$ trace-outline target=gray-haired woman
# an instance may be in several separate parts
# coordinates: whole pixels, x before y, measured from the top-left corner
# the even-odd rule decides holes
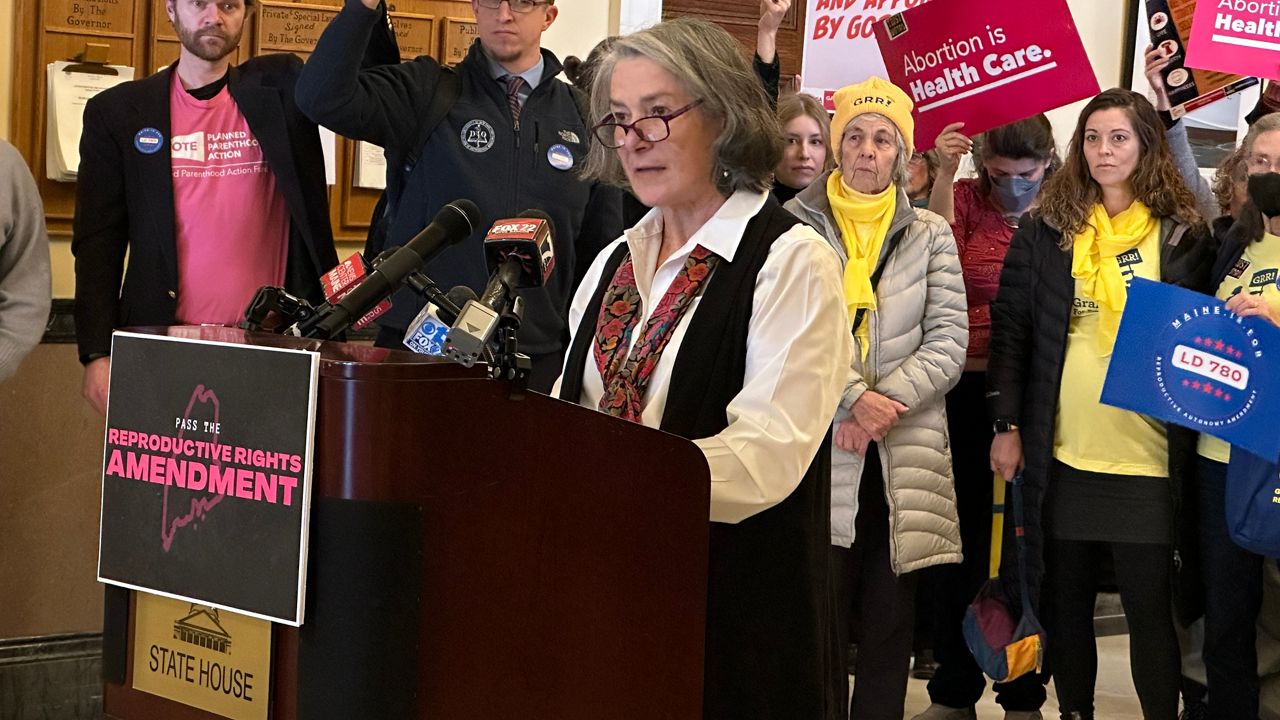
[[[911,101],[900,89],[877,77],[837,91],[833,136],[838,133],[837,156],[839,169],[817,179],[786,206],[823,233],[845,261],[843,291],[857,347],[835,423],[832,465],[832,542],[836,544],[837,612],[852,614],[858,648],[851,715],[859,720],[901,719],[910,657],[916,569],[962,560],[944,398],[961,376],[968,336],[965,290],[951,228],[939,215],[912,207],[903,188],[913,147]],[[837,629],[847,627],[837,614]]]
[[[705,454],[711,472],[710,543],[706,644],[704,717],[712,718],[826,718],[835,712],[835,699],[828,694],[831,654],[828,591],[829,452],[824,440],[842,390],[851,352],[837,256],[820,236],[781,208],[768,194],[771,173],[781,154],[779,129],[756,79],[730,35],[709,23],[681,18],[620,38],[602,61],[593,90],[596,140],[587,162],[590,174],[628,188],[653,210],[596,258],[571,305],[569,326],[575,331],[558,391],[561,398],[693,439]]]

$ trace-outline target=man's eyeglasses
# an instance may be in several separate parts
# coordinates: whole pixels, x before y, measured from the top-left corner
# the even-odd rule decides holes
[[[499,9],[503,1],[507,2],[511,12],[523,14],[530,12],[539,6],[551,4],[546,0],[477,0],[478,4],[482,7],[493,10]]]
[[[648,142],[657,142],[667,139],[670,135],[669,122],[702,103],[700,98],[683,107],[667,114],[642,117],[631,123],[621,123],[611,119],[612,115],[593,127],[592,131],[598,141],[608,148],[615,149],[623,146],[627,131],[633,131],[641,139]]]

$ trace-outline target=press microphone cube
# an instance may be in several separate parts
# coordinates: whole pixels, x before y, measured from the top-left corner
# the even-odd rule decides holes
[[[471,367],[483,352],[488,341],[494,333],[501,317],[496,310],[476,301],[467,301],[446,340],[446,348],[449,358],[467,367]]]
[[[336,304],[360,282],[370,271],[361,253],[355,253],[321,277],[321,284],[327,301],[332,304]],[[358,330],[366,326],[389,309],[391,305],[390,300],[383,300],[352,324],[350,328]]]
[[[436,305],[428,303],[418,314],[411,323],[403,339],[403,343],[407,348],[415,353],[441,357],[445,356],[446,341],[450,328],[439,319]]]
[[[491,270],[500,266],[507,257],[514,255],[520,258],[522,270],[516,286],[520,288],[543,286],[554,268],[555,262],[550,221],[532,213],[543,214],[538,211],[525,211],[529,217],[508,218],[497,220],[485,236],[484,244],[487,262]]]

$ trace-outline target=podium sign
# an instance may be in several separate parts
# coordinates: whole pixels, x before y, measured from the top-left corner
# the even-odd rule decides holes
[[[302,624],[319,354],[310,352],[117,332],[114,337],[103,473],[98,580],[292,625]]]
[[[211,607],[188,603],[146,593],[137,593],[134,629],[133,688],[236,720],[266,720],[269,716],[271,657],[271,626],[269,622]]]

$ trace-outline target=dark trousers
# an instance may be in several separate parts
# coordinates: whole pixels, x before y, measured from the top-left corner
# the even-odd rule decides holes
[[[1201,567],[1206,594],[1203,657],[1206,670],[1208,693],[1207,703],[1208,717],[1214,719],[1258,718],[1259,710],[1259,682],[1257,674],[1256,623],[1261,609],[1263,590],[1263,557],[1235,545],[1230,537],[1226,522],[1225,504],[1226,464],[1199,458],[1199,478]]]
[[[850,640],[858,646],[850,714],[851,720],[901,720],[903,715],[911,652],[916,573],[896,576],[890,564],[888,508],[877,446],[873,443],[868,449],[858,494],[859,506],[855,522],[855,540],[851,549],[833,547],[833,563],[836,594],[836,628],[840,635],[838,647],[847,647]],[[846,688],[848,678],[841,673]]]
[[[962,563],[937,566],[922,571],[922,583],[931,585],[929,608],[932,615],[934,657],[939,666],[927,687],[931,702],[950,707],[961,708],[975,705],[984,693],[987,681],[964,640],[962,626],[965,611],[989,575],[993,501],[993,475],[988,457],[994,432],[985,417],[985,372],[965,372],[958,384],[946,397],[957,502],[964,559]],[[1040,709],[1046,697],[1047,676],[1029,673],[1009,683],[995,683],[996,700],[1006,711],[1031,711]]]
[[[1178,714],[1180,655],[1172,619],[1171,576],[1171,547],[1165,544],[1048,539],[1046,543],[1045,613],[1047,662],[1051,668],[1063,718],[1076,711],[1086,718],[1093,717],[1093,701],[1097,670],[1097,651],[1093,620],[1098,584],[1098,569],[1110,556],[1130,633],[1130,664],[1134,684],[1146,720],[1174,720]]]

